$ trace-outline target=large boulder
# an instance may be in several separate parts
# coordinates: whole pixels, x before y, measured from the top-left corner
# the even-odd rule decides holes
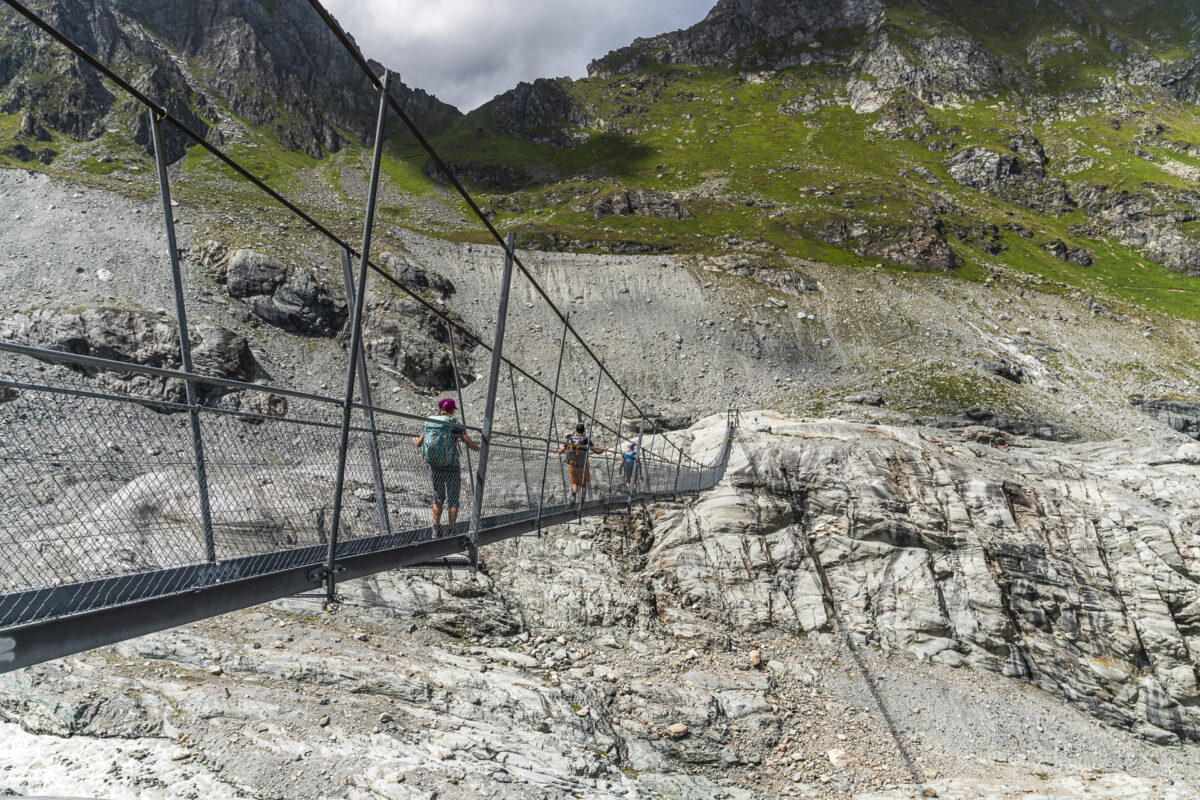
[[[397,371],[416,386],[441,391],[455,387],[455,373],[452,353],[439,340],[402,322],[403,318],[375,314],[368,318],[364,340],[368,357],[387,368]],[[470,375],[463,374],[464,386],[470,379]]]
[[[286,279],[288,274],[286,265],[274,258],[248,249],[238,249],[230,255],[224,272],[229,294],[233,297],[241,299],[262,295],[273,295]]]
[[[249,381],[253,379],[256,369],[255,359],[246,338],[226,328],[209,324],[198,324],[190,327],[189,336],[192,346],[192,360],[195,373],[243,381]]]
[[[418,265],[404,257],[385,251],[379,261],[381,268],[412,292],[422,295],[428,293],[444,301],[457,292],[453,282],[439,274]]]
[[[305,270],[292,270],[286,280],[270,295],[263,294],[251,297],[247,301],[252,311],[263,320],[289,332],[311,336],[335,336],[346,320],[348,313],[344,299],[335,296],[327,285],[318,282],[312,272]]]
[[[341,291],[320,280],[311,270],[289,266],[274,257],[249,249],[231,250],[220,242],[206,241],[194,247],[189,254],[200,270],[217,283],[224,283],[230,297],[244,301],[256,317],[288,332],[308,336],[334,337],[348,319],[348,311]]]

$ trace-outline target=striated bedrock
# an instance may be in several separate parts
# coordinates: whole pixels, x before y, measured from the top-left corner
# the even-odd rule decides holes
[[[1132,400],[1132,405],[1151,417],[1194,439],[1200,439],[1200,402],[1175,400],[1160,398],[1136,398]]]
[[[737,448],[725,482],[690,506],[664,511],[646,564],[671,591],[743,631],[811,631],[831,624],[803,539],[811,536],[835,595],[838,617],[854,637],[946,664],[981,667],[1034,683],[1104,720],[1160,742],[1200,738],[1200,692],[1197,687],[1196,657],[1200,646],[1200,445],[1175,440],[1149,451],[1121,443],[1057,445],[1027,442],[1007,450],[949,439],[942,432],[828,421],[794,421],[770,415],[770,435],[745,424],[746,446]],[[713,418],[696,427],[698,445],[719,447],[721,421]]]

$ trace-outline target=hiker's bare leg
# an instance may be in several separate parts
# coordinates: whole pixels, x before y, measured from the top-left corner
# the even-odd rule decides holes
[[[458,516],[459,508],[456,506],[448,508],[448,519],[449,531],[453,533]]]
[[[442,513],[442,506],[439,504],[432,504],[432,512],[433,522],[435,525],[440,524],[440,521]]]

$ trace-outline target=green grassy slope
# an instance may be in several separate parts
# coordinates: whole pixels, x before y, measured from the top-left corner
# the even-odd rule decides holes
[[[1055,216],[958,183],[947,170],[948,157],[974,147],[1007,154],[1014,132],[1035,136],[1048,154],[1047,172],[1071,191],[1094,184],[1138,194],[1153,186],[1169,192],[1192,192],[1200,175],[1200,109],[1130,74],[1130,53],[1145,63],[1182,64],[1195,57],[1187,45],[1200,26],[1200,16],[1179,1],[1081,5],[1075,12],[1032,0],[964,0],[942,5],[895,3],[878,31],[913,59],[930,36],[971,36],[1008,70],[1010,86],[990,96],[917,107],[929,120],[924,137],[888,138],[881,124],[893,109],[857,114],[845,101],[847,82],[858,75],[849,55],[871,38],[864,30],[825,31],[817,51],[832,55],[826,62],[783,68],[762,79],[732,68],[646,62],[636,73],[559,82],[578,119],[550,121],[543,131],[505,132],[495,104],[475,110],[431,138],[499,225],[532,245],[557,248],[712,254],[734,251],[773,265],[795,256],[849,266],[883,265],[901,271],[927,268],[888,258],[886,245],[937,208],[943,238],[960,260],[955,276],[976,281],[998,272],[1014,273],[1053,291],[1077,291],[1200,320],[1200,280],[1170,270],[1096,226],[1083,208]],[[235,157],[281,191],[317,206],[312,186],[349,205],[357,201],[346,171],[362,171],[364,147],[353,144],[320,160],[279,147],[267,127],[245,124],[244,135],[228,144]],[[380,206],[384,220],[457,239],[484,240],[483,228],[422,213],[433,202],[464,216],[465,205],[427,174],[427,156],[395,125],[385,151],[383,174],[392,191]],[[132,165],[146,172],[150,162],[117,133],[83,144],[57,136],[44,146],[63,151],[50,166],[25,161],[26,168],[82,171],[95,181],[125,176]],[[263,202],[246,186],[232,187],[216,160],[195,148],[181,164],[181,189],[231,210]],[[595,201],[623,189],[647,189],[676,197],[691,217],[678,220],[636,215],[596,217]],[[1053,238],[1094,254],[1087,268],[1057,259],[1042,246]],[[0,116],[0,153],[17,143],[17,115]],[[1186,219],[1195,209],[1180,208],[1182,233],[1200,240],[1200,223]],[[0,154],[1,166],[17,166],[17,158]],[[990,239],[975,232],[994,225]],[[830,227],[848,232],[831,238]]]

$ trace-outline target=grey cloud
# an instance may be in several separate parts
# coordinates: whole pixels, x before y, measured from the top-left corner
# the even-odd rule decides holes
[[[398,72],[406,84],[424,89],[467,111],[522,82],[541,77],[584,77],[588,62],[641,36],[650,36],[694,24],[701,20],[716,0],[609,0],[603,4],[588,0],[346,0],[326,0],[326,5],[358,42],[366,54]]]

